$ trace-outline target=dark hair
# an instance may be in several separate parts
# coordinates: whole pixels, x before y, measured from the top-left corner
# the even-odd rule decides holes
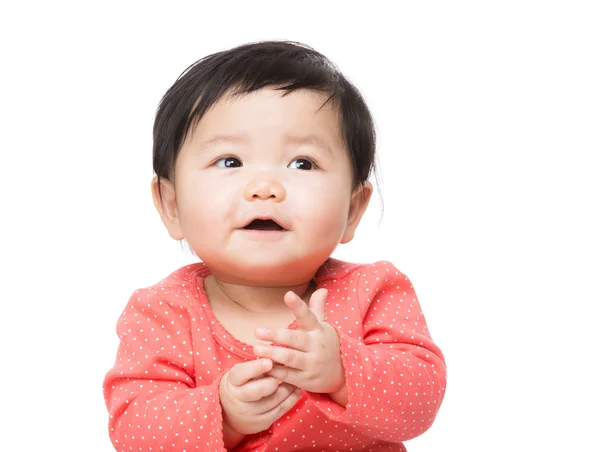
[[[178,154],[189,130],[197,124],[208,109],[226,94],[241,95],[271,86],[285,91],[284,95],[299,89],[307,89],[324,92],[328,97],[324,104],[330,101],[338,108],[341,120],[341,132],[346,144],[353,170],[353,188],[366,181],[375,166],[376,133],[372,116],[362,96],[356,87],[344,77],[337,67],[323,55],[305,44],[288,41],[264,41],[243,45],[204,57],[187,68],[164,95],[158,107],[153,130],[153,168],[159,180],[163,178],[170,180]]]

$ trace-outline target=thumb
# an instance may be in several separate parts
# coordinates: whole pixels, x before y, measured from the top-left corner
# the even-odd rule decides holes
[[[325,321],[325,304],[327,297],[328,292],[327,289],[321,288],[314,292],[311,296],[309,303],[309,307],[319,321]]]

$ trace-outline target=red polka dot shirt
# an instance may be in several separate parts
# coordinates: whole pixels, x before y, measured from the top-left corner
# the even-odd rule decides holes
[[[432,425],[445,393],[446,369],[442,353],[432,340],[414,290],[408,278],[387,261],[370,264],[355,264],[329,259],[315,276],[316,287],[328,289],[326,319],[338,332],[348,391],[348,402],[345,408],[332,401],[328,396],[305,391],[298,403],[267,430],[247,437],[233,450],[240,451],[294,451],[299,450],[406,451],[402,442],[419,436]],[[136,290],[116,324],[120,342],[114,367],[107,373],[104,383],[104,395],[109,414],[109,433],[116,451],[224,451],[219,385],[221,377],[235,364],[256,358],[250,345],[237,340],[215,319],[203,289],[203,279],[211,273],[203,262],[183,267],[152,287]]]

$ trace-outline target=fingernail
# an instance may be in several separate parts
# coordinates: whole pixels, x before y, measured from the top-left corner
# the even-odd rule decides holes
[[[258,328],[256,331],[257,335],[262,336],[266,335],[268,332],[268,330],[264,328]]]

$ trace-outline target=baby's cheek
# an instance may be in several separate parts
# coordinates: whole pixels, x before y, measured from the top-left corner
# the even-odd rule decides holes
[[[345,229],[347,216],[342,212],[335,209],[329,209],[329,210],[322,212],[321,215],[315,216],[315,222],[313,232],[317,238],[321,240],[334,241],[339,241],[344,230]]]

